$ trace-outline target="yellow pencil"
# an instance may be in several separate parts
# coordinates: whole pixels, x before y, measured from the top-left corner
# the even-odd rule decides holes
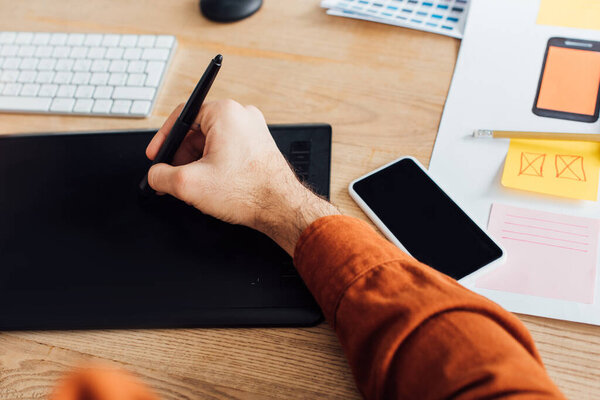
[[[600,142],[600,134],[563,133],[532,132],[502,131],[497,131],[482,129],[476,129],[473,133],[473,137],[484,138],[498,138],[521,139],[561,140],[595,142]]]

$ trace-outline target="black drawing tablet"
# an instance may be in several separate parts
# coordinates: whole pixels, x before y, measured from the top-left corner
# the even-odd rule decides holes
[[[205,215],[170,196],[162,196],[140,203],[136,187],[150,164],[143,152],[156,131],[137,131],[4,136],[0,141],[0,329],[57,329],[312,325],[322,320],[320,310],[293,267],[291,258],[266,236],[244,227],[228,225]],[[328,125],[270,126],[277,144],[300,175],[321,195],[329,196],[331,129]]]

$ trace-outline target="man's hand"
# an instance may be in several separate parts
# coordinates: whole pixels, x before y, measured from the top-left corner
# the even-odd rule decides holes
[[[159,163],[150,169],[148,177],[150,186],[158,192],[171,194],[205,213],[232,224],[242,224],[267,234],[291,255],[303,230],[319,217],[340,213],[331,204],[317,196],[299,182],[276,145],[268,129],[262,113],[254,106],[243,106],[231,99],[204,104],[193,126],[175,156],[173,166]],[[150,159],[154,159],[181,110],[182,105],[176,108],[148,146],[146,153]]]

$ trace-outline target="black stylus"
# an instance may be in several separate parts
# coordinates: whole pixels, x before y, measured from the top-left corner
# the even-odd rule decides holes
[[[211,61],[174,124],[172,128],[152,163],[152,166],[158,163],[171,163],[176,152],[192,126],[209,91],[222,64],[223,57],[219,54]],[[148,183],[148,174],[146,174],[138,186],[142,195],[149,196],[155,193]]]

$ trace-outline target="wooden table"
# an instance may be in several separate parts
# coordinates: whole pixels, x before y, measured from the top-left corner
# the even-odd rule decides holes
[[[230,98],[260,107],[270,123],[327,122],[333,125],[332,201],[346,213],[366,219],[346,193],[350,180],[406,153],[428,164],[460,43],[452,38],[379,24],[327,16],[317,0],[267,0],[258,14],[244,21],[226,25],[211,23],[200,15],[197,0],[141,0],[131,1],[89,0],[22,1],[0,0],[1,30],[104,32],[176,35],[180,44],[150,119],[89,118],[85,117],[0,115],[0,133],[159,127],[171,110],[186,98],[210,58],[219,52],[225,55],[225,64],[209,97]],[[60,375],[77,365],[93,360],[111,363],[136,372],[165,399],[200,398],[223,399],[360,398],[339,345],[329,325],[298,329],[207,329],[0,333],[0,400],[44,398]],[[600,398],[600,327],[522,316],[537,342],[551,376],[570,398]]]

